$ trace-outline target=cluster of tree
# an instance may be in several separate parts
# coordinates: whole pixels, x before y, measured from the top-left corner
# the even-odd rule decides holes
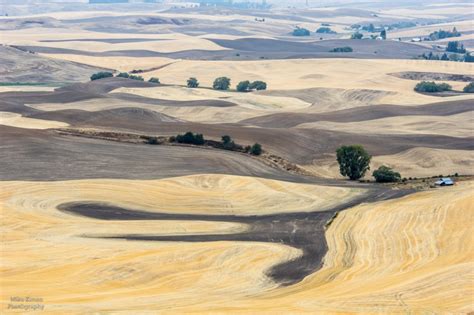
[[[310,35],[310,31],[309,30],[304,28],[297,27],[293,30],[292,35],[295,36],[308,36]]]
[[[238,83],[236,87],[236,90],[240,92],[247,92],[253,90],[264,90],[268,87],[267,86],[266,82],[257,80],[252,82],[246,80]],[[213,85],[213,89],[220,90],[228,90],[230,87],[231,83],[231,79],[227,77],[219,77],[214,80]],[[188,82],[188,86],[189,88],[190,83],[189,79]],[[196,82],[194,83],[197,83],[197,79]]]
[[[341,175],[347,177],[351,180],[357,180],[363,177],[370,168],[371,155],[360,145],[349,145],[347,146],[342,146],[336,151],[337,161],[338,161]],[[385,183],[390,182],[396,182],[400,181],[401,177],[400,173],[394,171],[389,167],[383,165],[374,171],[372,175],[377,182]]]
[[[465,49],[463,44],[461,44],[457,41],[449,41],[447,46],[446,49],[447,52],[460,53],[462,54],[466,53],[466,49]]]
[[[256,156],[261,155],[263,151],[262,146],[258,143],[251,145],[243,146],[235,143],[233,139],[228,135],[221,136],[221,142],[210,140],[206,140],[202,134],[196,133],[189,131],[183,134],[179,134],[176,136],[171,136],[168,141],[172,143],[174,142],[186,144],[201,145],[205,144],[212,147],[217,148],[234,151],[237,151],[251,154]],[[151,137],[147,139],[147,144],[159,144],[159,140],[155,137]]]
[[[337,33],[330,28],[328,27],[321,27],[317,29],[316,32],[317,33],[331,34],[335,34]]]
[[[237,83],[236,90],[240,92],[247,92],[253,90],[266,90],[267,86],[266,82],[260,81],[259,80],[251,82],[247,80]]]
[[[446,61],[467,62],[474,62],[474,56],[472,55],[468,52],[464,55],[455,53],[450,54],[444,53],[441,56],[437,54],[433,54],[431,51],[428,55],[424,53],[418,57],[420,58],[428,60],[439,60]]]
[[[179,134],[175,137],[170,137],[169,141],[171,142],[175,142],[189,144],[199,145],[203,145],[205,142],[205,140],[202,134],[194,133],[189,131],[184,134]]]
[[[440,39],[455,37],[457,37],[461,36],[461,33],[457,31],[456,27],[455,27],[451,30],[453,31],[448,31],[442,30],[436,31],[432,33],[428,36],[430,40],[434,41]]]
[[[224,135],[221,139],[222,148],[227,150],[240,151],[254,155],[258,156],[262,154],[263,150],[262,151],[262,147],[260,144],[256,143],[251,146],[250,145],[243,147],[242,146],[235,143],[233,139],[229,136],[228,135]]]
[[[439,92],[448,91],[452,90],[452,86],[446,83],[438,83],[431,81],[422,81],[417,84],[414,89],[415,91],[420,92],[432,93]]]
[[[136,75],[131,75],[126,72],[122,72],[117,75],[117,77],[125,78],[134,80],[143,81],[144,81],[144,78],[142,76]],[[159,79],[158,82],[156,83],[159,83]],[[148,81],[151,82],[153,81]],[[156,79],[155,77],[154,79]]]
[[[470,63],[474,62],[474,57],[472,54],[471,56],[471,52],[470,54],[469,52],[465,54],[464,57],[464,62],[468,62]]]
[[[91,82],[92,81],[97,80],[105,78],[113,77],[113,73],[109,72],[99,72],[94,74],[90,77]]]
[[[466,93],[474,93],[474,82],[471,82],[463,88],[463,91]]]
[[[353,52],[353,49],[352,48],[348,46],[343,46],[345,47],[339,47],[333,48],[333,49],[329,51],[331,52]]]
[[[417,26],[417,24],[413,22],[409,21],[400,21],[402,22],[398,22],[390,24],[387,24],[380,26],[388,30],[399,29],[404,28],[408,28]]]

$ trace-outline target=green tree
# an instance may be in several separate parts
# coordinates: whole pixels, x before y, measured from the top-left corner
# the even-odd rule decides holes
[[[463,89],[464,92],[467,93],[474,93],[474,82],[470,82],[470,83],[466,85]]]
[[[304,28],[296,27],[297,28],[293,30],[292,35],[295,36],[308,36],[310,35],[310,31],[309,30]]]
[[[158,84],[160,84],[160,82],[159,78],[153,77],[149,79],[148,82]]]
[[[445,52],[440,59],[440,60],[445,61],[449,61],[449,58]]]
[[[91,82],[92,81],[97,80],[105,78],[113,77],[113,73],[109,72],[99,72],[94,74],[90,77]]]
[[[383,165],[378,168],[378,169],[374,171],[372,175],[376,180],[376,182],[384,183],[391,182],[397,182],[401,180],[401,176],[400,173],[393,171],[392,168]]]
[[[205,142],[205,140],[202,134],[198,134],[189,131],[182,135],[182,134],[177,135],[175,139],[178,143],[192,144],[199,145],[203,145]]]
[[[231,82],[230,78],[226,77],[219,77],[215,79],[213,83],[213,89],[220,90],[228,90],[230,86],[230,82]]]
[[[348,46],[343,46],[345,47],[339,47],[333,48],[333,49],[329,51],[331,52],[353,52],[353,49],[352,48]]]
[[[144,81],[144,78],[142,76],[136,75],[131,75],[130,74],[129,79],[140,81]]]
[[[466,53],[464,57],[464,62],[468,62],[470,63],[474,62],[474,55],[469,54],[471,53]]]
[[[194,77],[190,77],[187,81],[187,87],[190,88],[196,88],[200,85],[199,84],[198,80]]]
[[[223,135],[221,139],[222,139],[223,148],[226,149],[230,150],[234,149],[235,145],[235,143],[230,136],[227,135]]]
[[[354,32],[351,36],[351,39],[361,39],[363,38],[363,34],[358,32],[355,33]]]
[[[237,91],[241,92],[245,92],[249,91],[250,81],[246,80],[244,81],[242,81],[238,83],[237,88],[236,86]]]
[[[258,155],[262,155],[261,154],[263,150],[262,151],[262,146],[260,144],[256,143],[250,147],[249,152],[250,154],[258,156]]]
[[[361,145],[351,145],[347,146],[342,146],[336,151],[337,159],[339,166],[341,175],[349,177],[352,180],[357,180],[365,175],[366,171],[370,169],[370,163],[371,157],[365,150]]]
[[[337,33],[330,28],[328,27],[321,27],[317,29],[316,32],[317,33],[336,34]]]
[[[440,83],[438,84],[432,81],[423,81],[419,83],[415,86],[414,90],[418,92],[423,92],[432,93],[439,92],[448,91],[452,90],[452,87],[448,84],[444,83]]]
[[[463,44],[459,44],[459,42],[457,41],[449,41],[447,46],[446,49],[447,52],[462,53],[466,53],[466,49],[464,48]]]
[[[117,77],[125,78],[129,78],[129,74],[126,72],[122,72],[118,74]]]
[[[266,82],[257,80],[257,81],[252,82],[249,86],[249,89],[254,90],[265,90],[267,89],[267,85]]]
[[[380,34],[380,38],[381,36],[383,40],[386,40],[387,36],[387,33],[385,29],[383,29]]]

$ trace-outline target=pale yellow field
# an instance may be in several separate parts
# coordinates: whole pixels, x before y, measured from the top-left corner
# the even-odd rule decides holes
[[[49,120],[45,120],[32,118],[24,117],[19,114],[14,113],[10,112],[0,112],[0,125],[10,126],[15,127],[30,129],[39,129],[60,128],[69,126],[69,124],[62,122]]]
[[[348,312],[366,313],[383,312],[467,312],[472,310],[472,273],[473,255],[472,224],[473,206],[472,183],[462,183],[455,187],[420,193],[403,199],[380,202],[374,205],[363,205],[340,213],[327,232],[329,250],[322,269],[294,286],[279,288],[263,274],[276,263],[297,257],[300,251],[283,245],[241,242],[179,243],[108,240],[80,237],[129,233],[173,234],[196,233],[230,233],[246,228],[238,224],[166,221],[102,221],[74,216],[55,210],[58,204],[70,201],[104,201],[150,211],[179,209],[181,195],[192,195],[193,187],[199,186],[203,196],[215,186],[210,179],[218,175],[169,180],[172,188],[173,181],[181,184],[180,193],[163,201],[156,187],[161,181],[89,180],[58,182],[2,182],[0,192],[3,237],[1,268],[1,305],[4,310],[11,296],[41,297],[48,313],[117,312],[161,311],[165,313],[195,312],[199,313],[240,311],[246,312],[325,313]],[[215,199],[204,204],[199,198],[188,208],[205,214],[207,209],[222,208],[222,201]],[[254,197],[248,192],[239,199]],[[262,211],[272,210],[262,206]]]
[[[449,136],[456,137],[474,137],[474,116],[473,112],[466,112],[464,113],[448,116],[403,116],[384,118],[358,122],[348,122],[342,123],[323,121],[298,125],[298,127],[303,128],[320,129],[349,132],[354,133],[369,134],[373,133],[378,134],[428,134]]]
[[[231,78],[232,87],[242,80],[262,80],[268,83],[268,90],[290,90],[310,88],[322,88],[365,89],[391,92],[378,101],[386,104],[415,105],[445,101],[439,97],[422,95],[412,90],[418,81],[401,79],[387,74],[405,71],[438,72],[471,75],[474,71],[473,64],[449,62],[443,63],[434,61],[418,60],[366,60],[344,59],[308,59],[306,60],[277,60],[229,62],[225,61],[195,61],[185,60],[174,63],[161,70],[146,73],[145,77],[159,77],[163,83],[172,84],[183,84],[191,76],[198,78],[202,86],[210,87],[215,77],[224,76]],[[448,100],[473,99],[473,95],[452,96]],[[460,82],[449,82],[456,89],[463,87],[466,83]]]
[[[426,36],[433,32],[441,30],[447,30],[451,31],[455,27],[460,32],[474,31],[474,26],[472,21],[459,21],[457,22],[445,23],[435,24],[423,26],[418,26],[414,28],[396,30],[387,33],[388,38],[411,37],[415,37]]]
[[[207,89],[192,89],[175,86],[173,87],[139,88],[118,88],[111,93],[128,93],[153,98],[168,100],[184,101],[201,100],[208,100],[213,99],[229,101],[245,108],[260,110],[283,110],[288,111],[307,108],[312,104],[299,99],[290,97],[282,97],[263,95],[252,93],[238,93],[234,92],[218,91]]]
[[[437,149],[418,147],[390,155],[374,156],[371,161],[371,170],[367,172],[365,177],[368,179],[373,179],[372,172],[382,165],[385,165],[393,168],[397,171],[401,173],[402,177],[427,177],[452,174],[456,173],[467,175],[474,175],[474,152],[469,150],[459,150]],[[314,161],[312,165],[304,165],[304,168],[319,176],[334,178],[343,178],[339,173],[339,167],[335,155],[323,160]]]
[[[114,34],[71,30],[63,29],[64,32],[52,33],[51,29],[37,28],[39,29],[31,29],[7,31],[1,31],[0,43],[10,45],[20,45],[43,46],[70,49],[91,52],[97,52],[127,50],[149,50],[164,53],[195,49],[210,50],[225,50],[226,48],[220,46],[206,39],[177,33],[142,36],[139,38],[150,38],[160,40],[158,41],[152,41],[121,43],[113,43],[82,41],[50,42],[41,42],[41,40],[60,39],[65,39],[69,40],[78,39],[97,39],[120,38],[138,38],[137,34],[130,34],[127,36],[123,34]]]
[[[0,93],[9,92],[49,92],[53,91],[57,87],[47,86],[38,86],[18,85],[14,85],[10,86],[0,86]]]

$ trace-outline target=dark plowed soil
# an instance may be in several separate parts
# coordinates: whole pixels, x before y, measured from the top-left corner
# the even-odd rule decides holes
[[[208,234],[163,236],[157,235],[135,234],[105,235],[100,238],[145,241],[204,242],[223,241],[267,242],[287,245],[302,250],[302,255],[295,259],[273,266],[266,274],[281,285],[289,285],[299,282],[308,275],[318,270],[322,265],[322,259],[327,251],[327,244],[324,234],[326,225],[336,212],[363,202],[400,197],[412,192],[408,190],[389,190],[375,189],[369,195],[338,206],[330,210],[318,212],[306,212],[243,216],[233,215],[206,215],[159,213],[127,209],[105,204],[95,203],[72,203],[60,205],[59,209],[64,212],[102,220],[182,220],[205,221],[232,222],[247,224],[249,228],[244,232],[233,234]]]
[[[0,125],[0,169],[0,180],[23,180],[44,181],[100,178],[135,179],[155,179],[206,173],[213,174],[228,174],[259,177],[295,181],[305,180],[297,176],[272,168],[257,160],[246,155],[220,150],[210,150],[188,147],[157,146],[130,144],[84,138],[61,136],[52,131],[26,129],[4,126]]]
[[[10,83],[14,82],[31,83],[50,83],[77,82],[87,80],[94,73],[105,70],[103,68],[95,67],[87,65],[55,59],[47,58],[8,46],[4,46],[0,45],[0,82],[6,82]]]
[[[127,50],[99,52],[93,52],[43,46],[22,46],[20,48],[36,52],[56,54],[76,54],[90,56],[122,56],[145,57],[164,57],[176,59],[207,60],[241,60],[274,59],[307,58],[373,58],[406,59],[414,58],[424,53],[435,52],[439,51],[415,44],[395,41],[361,40],[355,40],[345,39],[314,41],[307,42],[284,40],[253,38],[235,39],[237,40],[210,39],[217,44],[230,49],[213,51],[205,50],[190,50],[167,53],[145,50]],[[354,48],[352,53],[331,53],[332,48],[348,46]]]

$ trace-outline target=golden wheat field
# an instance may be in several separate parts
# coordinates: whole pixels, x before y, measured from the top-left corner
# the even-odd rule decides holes
[[[216,313],[234,310],[268,312],[334,313],[345,312],[365,313],[384,312],[466,312],[472,307],[472,278],[473,250],[472,233],[473,199],[471,182],[463,182],[456,187],[441,191],[422,192],[401,199],[354,207],[339,214],[327,231],[328,251],[324,259],[324,267],[298,284],[290,287],[276,287],[263,273],[272,264],[299,256],[299,251],[283,245],[245,242],[189,243],[165,243],[95,239],[101,235],[119,233],[125,229],[130,233],[157,233],[167,235],[194,233],[232,233],[246,229],[245,225],[207,222],[159,221],[100,221],[72,216],[55,209],[58,204],[69,201],[94,200],[151,210],[165,208],[174,213],[186,204],[186,199],[198,195],[205,196],[211,184],[227,189],[239,189],[227,186],[229,180],[248,181],[244,178],[221,179],[217,176],[200,176],[191,178],[179,178],[161,182],[106,181],[96,180],[49,183],[19,182],[3,182],[2,187],[2,225],[5,232],[2,259],[2,305],[8,304],[8,295],[42,296],[50,313],[82,313],[99,308],[107,312],[131,312],[148,308],[165,313],[198,311]],[[278,202],[273,198],[286,193],[286,202],[301,205],[299,194],[307,194],[307,188],[296,186],[287,191],[278,183],[252,181],[254,185],[268,184],[268,200],[255,200],[246,192],[237,200],[232,213],[250,213],[256,205],[271,212]],[[191,209],[202,213],[204,208],[222,212],[222,202],[211,198],[195,202]],[[181,181],[187,189],[180,192],[184,199],[174,198],[165,191]],[[144,197],[139,202],[134,193]],[[330,192],[319,190],[323,197]],[[319,201],[308,199],[308,205]],[[241,203],[245,196],[249,203]],[[157,198],[162,194],[168,199]]]
[[[62,1],[51,0],[5,1],[0,8],[0,314],[430,314],[474,314],[474,87],[472,3],[468,1],[442,2],[427,1],[241,1],[199,0],[194,2],[127,0]]]

